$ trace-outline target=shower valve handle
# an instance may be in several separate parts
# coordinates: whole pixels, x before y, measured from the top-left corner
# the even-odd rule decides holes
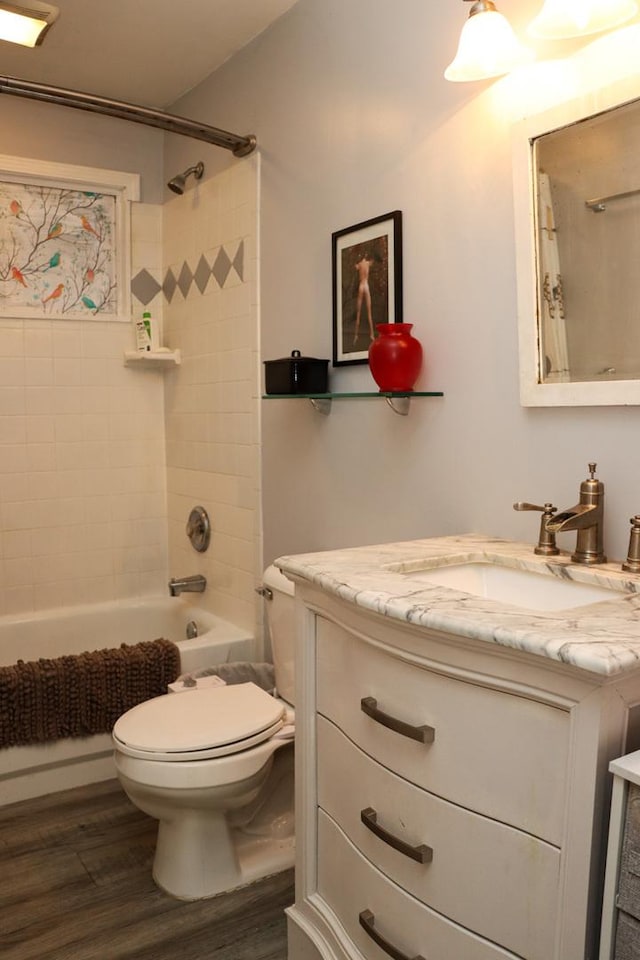
[[[186,528],[186,534],[196,551],[201,552],[205,552],[208,548],[210,542],[211,532],[210,520],[206,511],[202,506],[197,506],[190,512]]]

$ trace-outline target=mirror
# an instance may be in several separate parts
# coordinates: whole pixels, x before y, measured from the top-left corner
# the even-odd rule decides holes
[[[629,99],[629,82],[562,106],[519,124],[514,137],[514,172],[520,356],[521,402],[526,406],[608,404],[640,404],[640,100]]]

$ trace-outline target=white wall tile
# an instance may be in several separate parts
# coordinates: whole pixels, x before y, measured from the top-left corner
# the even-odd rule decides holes
[[[26,413],[26,404],[25,391],[22,385],[10,387],[4,386],[0,386],[0,412],[4,415],[14,415]]]
[[[60,322],[52,327],[51,334],[52,348],[49,348],[49,352],[44,354],[39,353],[38,356],[52,356],[55,358],[80,358],[82,354],[81,331],[79,323],[75,322]]]
[[[39,416],[30,416],[25,418],[25,433],[27,442],[44,442],[46,443],[55,441],[55,420],[53,416],[49,415],[41,415]]]
[[[36,415],[47,414],[55,412],[54,400],[55,398],[55,388],[51,387],[35,387],[32,386],[24,388],[25,406],[25,412],[30,415]]]
[[[169,569],[173,575],[204,571],[212,583],[202,601],[221,616],[251,628],[256,620],[253,581],[259,544],[258,448],[257,326],[253,283],[242,283],[232,270],[226,290],[210,283],[204,296],[193,283],[186,300],[178,289],[170,305],[161,294],[154,298],[153,311],[164,327],[166,344],[181,349],[183,364],[167,375],[123,366],[122,351],[134,347],[134,330],[130,323],[0,320],[0,550],[2,569],[1,614],[165,591]],[[132,211],[132,274],[144,268],[161,281],[170,263],[178,276],[185,259],[194,271],[203,252],[245,241],[245,270],[249,269],[247,253],[255,250],[256,167],[248,163],[239,174],[231,169],[164,205],[134,204]],[[212,512],[213,544],[206,555],[196,554],[183,532],[188,512],[198,502]]]
[[[130,324],[96,321],[43,321],[1,320],[0,327],[0,541],[4,574],[0,591],[0,613],[6,613],[131,596],[154,580],[161,591],[167,568],[163,376],[146,376],[123,366],[122,352],[133,344]],[[159,268],[162,261],[160,206],[144,209],[134,221],[133,261],[153,257],[152,267]],[[133,557],[133,568],[124,579],[115,577],[117,552],[125,535]]]
[[[7,444],[17,444],[26,442],[26,418],[22,416],[6,416],[0,415],[0,445]]]
[[[0,357],[0,381],[4,387],[15,386],[20,386],[24,384],[25,370],[24,360],[22,358],[8,357]]]
[[[168,339],[182,350],[183,362],[166,389],[166,423],[170,569],[181,574],[202,571],[209,581],[202,601],[218,614],[252,628],[256,622],[252,575],[242,575],[255,569],[255,559],[259,552],[256,519],[258,500],[253,487],[250,496],[236,469],[240,459],[253,476],[253,457],[236,452],[248,444],[257,449],[257,389],[245,385],[256,376],[257,324],[252,292],[230,275],[230,280],[238,284],[231,290],[210,282],[204,293],[190,291],[185,304],[181,295],[164,308]],[[202,251],[211,264],[221,247],[237,247],[238,237],[232,232],[233,224],[242,221],[248,231],[255,231],[255,217],[248,212],[256,192],[256,172],[252,164],[237,182],[230,169],[202,185],[201,206],[194,209],[171,202],[165,206],[165,236],[170,231],[179,236],[189,230],[196,241],[194,268]],[[189,510],[196,503],[202,503],[210,512],[213,530],[212,543],[206,554],[196,555],[185,538],[184,526]],[[166,261],[177,270],[188,254],[168,240]],[[236,209],[240,203],[246,208],[240,214]],[[242,390],[234,389],[242,381]]]
[[[31,556],[31,544],[29,535],[21,531],[3,531],[2,540],[2,553],[4,558],[14,558]]]
[[[0,329],[0,357],[4,357],[21,358],[24,354],[24,333],[22,328],[15,328],[2,326]]]
[[[30,585],[33,581],[33,561],[29,558],[4,558],[3,571],[3,585],[10,588]]]

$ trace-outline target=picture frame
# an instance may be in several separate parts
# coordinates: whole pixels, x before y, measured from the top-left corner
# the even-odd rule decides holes
[[[131,203],[140,200],[139,174],[0,155],[0,318],[64,320],[93,320],[130,322],[130,263]]]
[[[332,233],[333,331],[333,367],[368,363],[368,347],[375,337],[376,323],[402,323],[402,213],[397,210]]]

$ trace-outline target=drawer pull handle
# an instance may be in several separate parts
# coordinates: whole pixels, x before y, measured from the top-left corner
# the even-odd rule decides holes
[[[435,735],[435,729],[430,726],[418,726],[412,725],[389,715],[378,709],[376,699],[372,697],[366,697],[361,699],[361,710],[375,721],[388,728],[408,738],[424,743],[433,743]]]
[[[399,852],[412,859],[420,863],[430,863],[433,858],[433,851],[431,847],[423,844],[413,846],[387,831],[377,823],[377,812],[372,808],[367,808],[362,810],[360,815],[362,823],[375,835],[381,840]]]
[[[375,916],[369,909],[362,911],[359,915],[359,922],[369,937],[386,953],[395,960],[424,960],[424,958],[418,955],[411,958],[407,955],[391,944],[380,935],[375,928]]]

